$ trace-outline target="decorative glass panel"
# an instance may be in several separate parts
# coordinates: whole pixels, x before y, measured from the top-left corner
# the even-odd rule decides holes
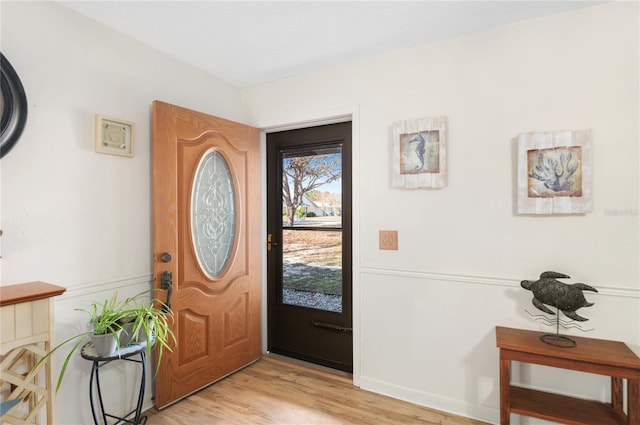
[[[217,151],[210,151],[202,159],[197,169],[192,192],[192,209],[191,230],[198,261],[203,270],[209,275],[215,277],[221,274],[225,268],[231,256],[235,238],[236,216],[235,191],[231,171],[225,158]]]

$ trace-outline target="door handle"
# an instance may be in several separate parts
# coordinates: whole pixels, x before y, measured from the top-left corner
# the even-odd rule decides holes
[[[277,246],[279,244],[273,240],[273,236],[270,232],[267,237],[267,251],[269,252],[271,251],[273,246]]]
[[[311,322],[312,326],[325,329],[341,332],[351,333],[352,332],[352,328],[339,325],[338,325],[311,320]]]
[[[172,284],[172,272],[164,271],[161,276],[161,289],[167,289],[167,298],[166,303],[163,304],[162,308],[163,312],[168,313],[171,311]]]

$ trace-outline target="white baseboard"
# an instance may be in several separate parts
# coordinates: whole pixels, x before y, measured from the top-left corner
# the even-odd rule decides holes
[[[361,375],[360,380],[362,390],[363,389],[405,401],[443,412],[491,423],[499,423],[499,409],[492,408],[485,406],[469,404],[456,399],[447,398],[437,394],[423,392],[393,384],[365,377]]]

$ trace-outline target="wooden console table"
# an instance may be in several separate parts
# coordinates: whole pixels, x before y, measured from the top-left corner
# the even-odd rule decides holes
[[[40,364],[38,368],[34,368],[38,361],[47,353],[51,346],[54,325],[53,318],[53,297],[61,294],[67,289],[42,282],[27,283],[0,287],[0,360],[0,402],[3,406],[0,420],[2,424],[21,424],[42,423],[46,413],[46,424],[53,424],[54,411],[50,359]]]
[[[640,359],[622,342],[602,340],[582,337],[571,337],[578,344],[573,348],[561,348],[544,343],[539,338],[545,333],[501,327],[496,327],[496,335],[497,345],[500,349],[500,409],[501,425],[508,425],[510,421],[510,414],[514,413],[572,425],[640,425]],[[581,399],[529,389],[511,385],[510,378],[511,361],[517,361],[610,376],[612,399],[610,403]],[[623,410],[623,379],[627,379],[627,415]]]

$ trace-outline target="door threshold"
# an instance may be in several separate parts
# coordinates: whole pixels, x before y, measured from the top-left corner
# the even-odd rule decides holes
[[[349,384],[353,384],[353,375],[350,373],[324,366],[298,359],[270,352],[263,354],[263,359],[302,368],[313,369],[314,371],[323,375],[327,375],[334,379],[338,379]]]

